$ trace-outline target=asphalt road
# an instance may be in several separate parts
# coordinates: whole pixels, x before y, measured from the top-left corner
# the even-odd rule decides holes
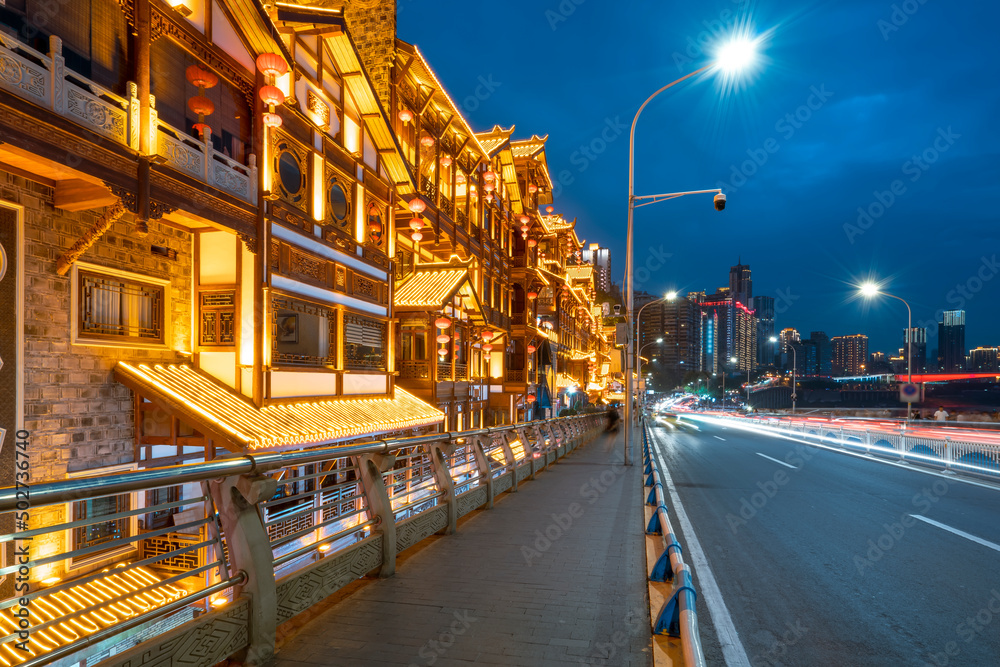
[[[697,549],[671,501],[671,520],[680,537],[687,563],[694,562],[701,632],[709,665],[872,665],[1000,665],[1000,490],[962,483],[953,478],[828,451],[776,437],[702,422],[689,426],[655,425],[651,444],[667,470],[720,594],[713,596],[704,567],[698,568]],[[718,637],[726,637],[726,611],[741,645],[723,653]]]

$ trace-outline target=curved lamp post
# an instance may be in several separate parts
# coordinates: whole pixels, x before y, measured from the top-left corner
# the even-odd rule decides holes
[[[908,383],[912,384],[912,348],[913,344],[912,311],[910,306],[907,301],[899,297],[881,290],[881,289],[875,282],[867,282],[859,287],[860,293],[866,298],[872,298],[876,296],[884,296],[895,299],[901,302],[906,306],[908,314],[908,321],[906,338],[907,354],[907,367]],[[911,421],[912,411],[912,403],[907,403],[907,421]]]

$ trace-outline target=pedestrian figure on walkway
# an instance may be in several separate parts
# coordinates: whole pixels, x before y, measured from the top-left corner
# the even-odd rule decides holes
[[[616,408],[610,407],[607,413],[607,418],[608,422],[607,427],[607,431],[617,431],[620,417]]]
[[[938,410],[934,414],[934,419],[938,421],[946,421],[950,414],[945,410],[943,406],[939,406]]]

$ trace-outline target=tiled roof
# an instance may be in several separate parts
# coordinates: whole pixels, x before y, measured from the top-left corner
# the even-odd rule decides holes
[[[257,407],[242,396],[187,364],[148,365],[119,362],[115,369],[116,379],[225,445],[233,451],[241,452],[292,446],[303,447],[326,445],[342,439],[354,438],[438,423],[444,418],[441,412],[397,386],[394,397],[317,399]]]
[[[464,281],[468,279],[468,270],[464,268],[445,268],[436,270],[418,271],[397,289],[394,298],[395,306],[412,307],[428,307],[440,308],[445,301],[451,298]]]

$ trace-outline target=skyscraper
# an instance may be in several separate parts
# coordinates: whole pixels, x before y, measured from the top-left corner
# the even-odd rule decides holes
[[[908,330],[904,328],[903,337],[903,358],[912,364],[912,373],[922,373],[927,371],[927,328],[914,327]]]
[[[833,376],[851,376],[864,375],[867,369],[868,353],[868,336],[861,334],[835,337],[831,340],[833,352],[832,359]]]
[[[963,370],[965,365],[965,311],[961,310],[943,312],[942,321],[938,323],[939,348],[938,355],[939,369],[944,372],[951,372]]]
[[[593,243],[586,248],[582,250],[582,258],[584,262],[594,265],[595,269],[595,282],[597,289],[607,293],[610,292],[611,278],[611,266],[610,249],[599,247],[599,244]]]
[[[757,320],[757,366],[771,366],[775,364],[778,346],[770,340],[775,334],[775,321],[774,298],[767,296],[755,296],[753,300],[753,307]]]
[[[819,331],[814,331],[810,333],[810,340],[816,349],[816,365],[815,374],[828,377],[832,375],[832,349],[830,337],[825,332]]]
[[[969,351],[970,365],[968,369],[971,372],[982,373],[1000,371],[1000,350],[996,347],[980,347]]]
[[[753,299],[751,273],[750,266],[739,263],[731,267],[729,279],[729,293],[735,302],[740,303],[748,309],[753,309]]]

